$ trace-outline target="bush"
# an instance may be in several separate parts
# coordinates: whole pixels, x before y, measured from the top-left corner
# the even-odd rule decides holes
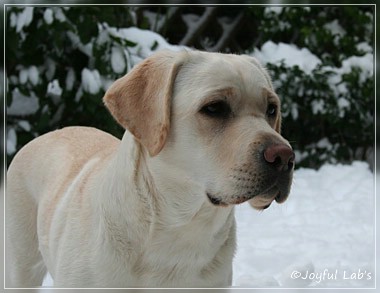
[[[306,7],[266,8],[262,10],[251,9],[251,13],[261,20],[260,28],[262,40],[271,40],[278,43],[290,40],[300,48],[307,47],[313,54],[308,58],[309,62],[300,66],[288,64],[296,61],[267,63],[279,95],[282,99],[284,122],[283,132],[297,151],[297,166],[310,166],[317,167],[326,162],[348,162],[356,159],[373,161],[374,135],[374,111],[375,107],[373,69],[373,13],[370,7],[332,7]],[[309,69],[314,57],[319,63],[310,71]]]
[[[143,28],[156,27],[149,22],[156,19],[150,10],[125,6],[78,7],[11,7],[7,6],[6,45],[7,97],[7,118],[8,132],[7,146],[8,162],[19,148],[35,137],[51,130],[71,125],[84,125],[96,127],[121,137],[123,130],[115,123],[102,104],[102,98],[110,83],[128,71],[134,64],[154,51],[169,45],[158,35],[131,28],[138,25]],[[291,47],[296,52],[308,47],[308,56],[318,61],[314,64],[293,64],[288,58],[260,58],[271,72],[275,86],[283,104],[283,133],[297,150],[298,166],[318,166],[325,162],[348,161],[359,158],[364,159],[373,146],[374,93],[373,73],[370,69],[373,51],[373,14],[372,7],[274,7],[237,7],[233,13],[245,12],[245,22],[236,39],[245,37],[242,52],[260,57],[271,44],[273,48]],[[257,34],[249,48],[245,28],[248,32]],[[230,10],[223,6],[220,13],[226,13],[226,17],[234,18]],[[195,10],[183,8],[181,14],[192,14]],[[214,33],[210,31],[198,37],[202,39]],[[170,30],[164,30],[165,37],[171,39]],[[167,13],[168,9],[162,8],[159,13]],[[207,43],[207,40],[200,40],[195,43]],[[224,51],[232,51],[227,46]],[[178,39],[178,31],[174,31]]]
[[[123,54],[124,48],[135,45],[110,35],[105,36],[100,29],[103,22],[128,26],[132,24],[132,17],[127,8],[119,7],[104,10],[100,7],[70,8],[53,7],[49,8],[23,8],[11,7],[8,12],[7,40],[6,45],[8,86],[7,97],[8,111],[7,115],[8,135],[17,135],[17,144],[13,145],[8,138],[8,154],[12,154],[17,149],[33,138],[50,130],[70,125],[82,125],[95,126],[115,134],[121,133],[107,114],[102,104],[102,99],[105,84],[115,79],[119,76],[111,67],[111,50],[120,50],[121,60],[128,64],[128,56]],[[102,38],[109,38],[106,42],[102,42]],[[123,15],[122,21],[116,16]]]

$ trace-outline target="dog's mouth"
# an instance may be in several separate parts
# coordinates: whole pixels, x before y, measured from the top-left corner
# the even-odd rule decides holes
[[[222,199],[218,197],[214,197],[214,196],[207,192],[208,193],[206,193],[209,200],[213,205],[218,206],[224,206],[224,207],[228,206],[228,204],[224,202],[223,201]]]
[[[264,210],[270,207],[270,206],[274,200],[278,203],[282,203],[286,200],[287,196],[287,192],[283,192],[277,186],[273,186],[268,190],[258,195],[250,196],[246,195],[236,196],[224,199],[218,196],[216,196],[208,192],[206,193],[209,200],[214,206],[225,207],[231,205],[235,205],[243,203],[249,200],[252,200],[251,203],[254,208],[260,210]]]
[[[271,196],[265,195],[264,196],[260,195],[254,197],[249,200],[251,200],[250,202],[253,207],[258,210],[264,210],[268,208],[269,208],[273,201],[277,201],[275,202],[280,203],[284,202],[287,196],[283,197],[281,191],[277,189],[276,193],[273,193],[275,194]]]

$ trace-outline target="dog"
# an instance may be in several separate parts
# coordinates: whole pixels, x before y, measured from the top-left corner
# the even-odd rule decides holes
[[[282,204],[289,194],[294,166],[294,153],[288,141],[281,136],[280,101],[274,90],[268,73],[258,61],[251,56],[193,51],[161,51],[147,58],[110,86],[104,97],[104,103],[114,118],[126,131],[121,141],[103,131],[87,127],[69,127],[54,131],[36,138],[21,149],[10,164],[7,175],[6,210],[6,253],[7,287],[31,287],[40,286],[47,271],[51,274],[55,287],[126,287],[227,287],[232,285],[232,263],[235,250],[235,229],[234,206],[247,201],[256,209],[263,210],[274,201]]]

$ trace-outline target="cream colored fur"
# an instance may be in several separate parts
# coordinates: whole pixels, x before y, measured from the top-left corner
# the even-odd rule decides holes
[[[232,196],[241,191],[231,175],[238,176],[243,171],[260,172],[260,167],[251,162],[252,153],[270,138],[288,144],[280,135],[280,116],[269,122],[265,115],[268,99],[280,104],[267,74],[258,62],[251,57],[190,51],[192,52],[160,52],[145,60],[124,77],[115,82],[107,92],[104,100],[111,113],[119,123],[127,129],[121,141],[99,130],[83,127],[69,127],[46,134],[30,142],[16,156],[8,169],[6,201],[6,287],[39,287],[47,270],[58,287],[229,287],[232,281],[232,262],[235,249],[235,235],[234,204],[243,201],[241,197],[236,200]],[[199,110],[205,103],[217,98],[228,99],[236,116],[231,123],[223,125],[200,114]],[[273,201],[273,195],[257,194],[250,202],[258,209]],[[228,204],[221,206],[214,206],[206,196],[207,191],[220,195]]]

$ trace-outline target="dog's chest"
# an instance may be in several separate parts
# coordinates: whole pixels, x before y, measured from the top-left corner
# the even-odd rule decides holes
[[[213,223],[203,223],[203,227],[193,225],[175,228],[167,231],[154,234],[143,251],[134,266],[133,271],[139,281],[139,286],[168,287],[190,287],[227,286],[231,267],[233,254],[235,247],[235,231],[234,220],[233,217],[223,223],[218,231],[213,231],[207,226]]]

